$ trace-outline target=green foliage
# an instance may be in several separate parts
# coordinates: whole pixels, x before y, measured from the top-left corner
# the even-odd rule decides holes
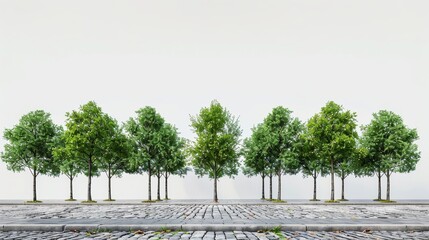
[[[258,124],[256,127],[252,128],[252,135],[244,140],[243,149],[244,162],[243,171],[244,174],[250,176],[259,175],[266,176],[269,171],[268,166],[269,160],[267,152],[268,144],[268,137],[269,135],[266,127],[262,124]]]
[[[164,159],[160,168],[160,169],[167,178],[170,174],[179,175],[185,175],[188,170],[187,166],[185,149],[186,143],[185,139],[181,138],[176,128],[170,124],[165,123],[160,133],[161,141],[162,145],[160,150],[161,158]]]
[[[59,172],[58,164],[54,164],[52,153],[52,150],[58,137],[60,131],[60,127],[56,126],[52,121],[49,113],[47,113],[42,110],[36,110],[21,117],[18,124],[11,129],[6,129],[4,133],[4,139],[9,142],[4,146],[4,151],[1,156],[2,160],[7,164],[8,169],[16,172],[20,172],[28,169],[33,176],[44,174],[56,176]]]
[[[82,161],[77,160],[76,152],[70,150],[72,149],[66,147],[65,132],[61,129],[59,136],[56,140],[55,145],[53,152],[54,159],[56,163],[60,168],[61,173],[65,175],[72,180],[85,169],[86,165],[82,164]]]
[[[91,101],[86,104],[81,106],[78,111],[74,111],[66,114],[67,118],[66,125],[67,128],[64,135],[65,146],[63,150],[59,150],[70,157],[70,161],[75,161],[77,167],[81,166],[85,166],[82,171],[88,178],[88,193],[87,202],[92,202],[91,191],[91,180],[92,176],[99,175],[99,168],[104,159],[105,154],[109,140],[111,136],[113,126],[111,118],[106,114],[102,112],[101,108],[96,105],[96,103]]]
[[[110,127],[107,129],[111,131],[109,134],[110,138],[106,139],[106,144],[105,151],[103,157],[103,161],[101,161],[99,167],[100,171],[105,172],[107,177],[110,178],[114,176],[120,177],[125,171],[129,169],[129,165],[130,157],[132,151],[130,142],[119,126],[116,120],[110,118],[108,119]]]
[[[67,152],[78,164],[76,166],[82,165],[86,167],[82,172],[87,176],[94,176],[99,174],[98,169],[105,153],[107,141],[110,137],[111,129],[111,119],[107,114],[103,113],[101,108],[97,106],[95,102],[91,101],[86,104],[81,106],[78,111],[74,111],[66,114],[67,118],[66,125],[67,128],[64,134],[65,144],[65,148],[63,151]]]
[[[306,125],[297,145],[298,150],[299,154],[299,158],[302,172],[304,176],[318,177],[319,175],[323,177],[329,174],[329,167],[323,159],[319,152],[315,142],[315,137],[309,133]]]
[[[354,153],[356,146],[357,133],[356,130],[356,114],[349,111],[344,111],[341,106],[331,101],[322,108],[321,112],[312,117],[308,122],[308,132],[313,138],[315,149],[321,160],[330,167],[331,181],[331,200],[334,200],[334,175],[340,163]]]
[[[367,151],[367,156],[362,165],[370,172],[375,172],[379,167],[382,172],[389,173],[395,172],[404,173],[415,170],[416,165],[420,158],[420,153],[415,142],[418,138],[418,135],[416,129],[409,129],[403,122],[402,117],[392,112],[383,110],[373,114],[373,119],[369,125],[363,127],[363,134],[361,140],[361,144]]]
[[[195,169],[195,172],[199,175],[208,175],[209,178],[216,179],[226,175],[231,176],[236,175],[238,172],[239,163],[238,159],[240,154],[239,149],[241,130],[238,124],[238,120],[234,117],[216,101],[212,101],[211,105],[207,108],[202,108],[199,115],[191,118],[191,125],[197,137],[190,150],[192,158],[191,162]]]
[[[136,111],[138,117],[129,119],[125,126],[127,132],[131,141],[132,146],[134,150],[131,160],[131,172],[138,173],[149,172],[150,174],[154,171],[157,161],[162,161],[160,151],[162,142],[160,136],[160,132],[164,124],[164,119],[158,114],[154,108],[150,107],[146,107]]]
[[[8,169],[16,172],[20,172],[28,169],[33,177],[33,198],[31,202],[37,203],[37,188],[36,179],[39,174],[44,174],[53,176],[57,176],[60,172],[59,167],[53,159],[52,151],[59,136],[60,128],[53,123],[50,117],[50,114],[45,112],[42,110],[36,110],[21,117],[18,124],[11,129],[6,129],[4,133],[4,139],[8,142],[4,147],[4,151],[1,155],[2,160],[6,163]]]
[[[300,135],[303,129],[303,125],[298,119],[291,116],[292,112],[288,109],[280,106],[273,109],[273,110],[264,120],[264,125],[266,126],[268,134],[268,142],[267,151],[268,157],[272,171],[278,174],[296,174],[299,170],[300,167],[299,158],[298,146]]]

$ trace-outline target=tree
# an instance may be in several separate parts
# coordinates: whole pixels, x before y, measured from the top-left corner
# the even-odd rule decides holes
[[[111,130],[110,136],[107,140],[105,153],[103,159],[100,163],[99,169],[105,173],[108,179],[108,197],[105,201],[114,201],[111,196],[111,180],[113,176],[121,177],[123,173],[129,169],[129,159],[131,152],[131,146],[129,141],[118,124],[115,119],[110,119],[108,123],[112,126],[108,128]]]
[[[55,147],[53,151],[54,158],[57,163],[55,164],[59,165],[61,173],[65,175],[69,180],[69,198],[65,201],[75,201],[73,194],[73,181],[77,176],[79,174],[85,169],[85,165],[83,165],[81,161],[78,161],[75,153],[66,148],[65,141],[65,135],[63,130],[61,130],[60,136],[56,142]]]
[[[248,176],[260,175],[262,180],[262,199],[265,199],[265,177],[269,174],[268,163],[267,151],[268,137],[267,128],[262,124],[258,124],[256,127],[252,128],[252,135],[244,140],[244,149],[243,147],[244,162],[243,173]]]
[[[235,176],[238,172],[240,154],[239,149],[241,130],[238,124],[238,120],[234,117],[216,101],[212,101],[210,106],[206,108],[202,108],[198,116],[191,117],[191,126],[194,132],[197,136],[190,150],[192,158],[191,162],[195,169],[195,171],[199,176],[207,175],[214,180],[214,194],[213,198],[214,202],[218,202],[217,187],[217,183],[218,179],[224,176]]]
[[[299,155],[301,170],[304,176],[305,177],[310,175],[313,179],[313,197],[311,201],[318,201],[317,196],[317,178],[320,176],[326,176],[329,172],[329,168],[321,158],[318,153],[315,145],[314,136],[310,135],[306,127],[304,131],[300,138],[298,147],[299,151]]]
[[[186,142],[185,139],[179,137],[179,134],[176,128],[170,124],[165,123],[162,129],[161,134],[162,145],[161,146],[161,155],[164,160],[162,165],[161,172],[165,179],[165,199],[168,200],[168,179],[172,174],[182,176],[186,174],[188,170],[186,161],[185,146]],[[158,179],[158,198],[160,198],[160,191],[159,187],[160,183],[160,176]]]
[[[335,201],[334,186],[334,180],[335,172],[341,160],[353,153],[355,150],[357,136],[356,127],[356,114],[349,111],[344,111],[343,107],[331,101],[330,100],[321,110],[321,112],[312,117],[308,122],[308,131],[314,138],[316,150],[323,161],[325,161],[330,165],[331,185],[331,201]]]
[[[373,114],[373,119],[368,126],[363,127],[362,144],[368,151],[368,158],[373,159],[369,164],[377,174],[377,171],[383,172],[387,179],[386,201],[390,201],[390,178],[393,173],[406,173],[415,170],[416,165],[420,158],[420,153],[414,141],[418,140],[418,135],[416,129],[411,129],[406,126],[400,116],[390,111],[383,110]]]
[[[110,123],[110,118],[107,114],[103,113],[101,107],[100,109],[95,102],[91,101],[86,104],[81,106],[78,111],[74,111],[66,114],[67,118],[65,136],[65,148],[76,157],[75,160],[86,167],[83,172],[88,178],[87,202],[93,202],[91,192],[91,181],[93,176],[99,175],[99,165],[103,160],[106,149],[107,141],[111,136],[110,134],[112,126]]]
[[[150,107],[146,107],[136,111],[138,117],[129,119],[125,126],[127,132],[134,148],[134,153],[131,159],[131,164],[132,172],[141,174],[144,172],[148,172],[148,176],[149,180],[148,185],[148,200],[151,201],[151,178],[155,170],[157,160],[161,160],[160,149],[161,142],[160,133],[161,130],[164,125],[164,119],[158,114],[154,108]]]
[[[56,126],[52,121],[49,113],[47,113],[42,110],[36,110],[22,116],[17,125],[10,129],[6,129],[4,133],[4,137],[8,142],[4,147],[4,151],[1,155],[2,160],[7,164],[8,169],[18,173],[28,168],[33,177],[33,202],[39,202],[37,199],[37,175],[42,174],[57,176],[59,173],[59,166],[53,161],[52,150],[59,135],[60,127]]]
[[[273,111],[265,118],[264,123],[267,129],[269,135],[268,140],[268,152],[269,158],[273,159],[274,163],[274,171],[278,177],[278,195],[277,199],[281,201],[281,176],[284,174],[294,174],[298,173],[300,168],[299,159],[297,148],[298,140],[303,128],[301,123],[298,119],[291,116],[292,112],[288,109],[280,106],[273,109]]]

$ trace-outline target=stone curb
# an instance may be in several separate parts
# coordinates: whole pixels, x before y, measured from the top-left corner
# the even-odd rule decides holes
[[[262,230],[269,230],[278,227],[283,231],[362,231],[366,230],[375,231],[429,231],[429,224],[282,224],[278,225],[274,224],[140,224],[129,225],[123,224],[116,225],[112,224],[108,225],[92,224],[10,224],[4,224],[0,226],[0,231],[49,231],[53,232],[74,231],[134,231],[138,230],[147,231],[157,231],[165,229],[176,231],[249,231],[254,232]]]

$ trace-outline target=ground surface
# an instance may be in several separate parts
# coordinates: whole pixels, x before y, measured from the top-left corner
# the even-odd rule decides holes
[[[69,223],[102,224],[328,224],[354,224],[358,223],[367,224],[406,224],[429,223],[429,205],[338,205],[334,204],[322,205],[248,204],[182,204],[142,204],[84,205],[51,205],[0,205],[0,224],[23,223],[41,224],[50,223],[60,223],[65,224]]]
[[[290,201],[278,204],[259,200],[229,200],[214,204],[208,200],[182,200],[145,203],[134,201],[100,202],[96,204],[83,204],[79,202],[45,201],[41,204],[24,204],[24,201],[0,201],[0,239],[135,239],[208,240],[213,239],[220,240],[249,240],[298,239],[429,239],[429,201],[401,201],[396,204],[382,204],[371,201],[351,201],[339,204],[329,204],[299,200]]]
[[[145,232],[137,231],[139,232],[104,232],[100,233],[78,232],[0,232],[0,239],[10,240],[13,239],[97,239],[101,240],[106,239],[146,239],[159,240],[163,239],[174,240],[243,240],[247,239],[252,240],[276,240],[297,239],[301,240],[316,239],[344,239],[342,240],[364,239],[429,239],[429,232],[397,232],[393,231],[387,232],[355,232],[351,231],[339,232],[262,232],[244,232],[240,231],[220,232],[208,232],[204,231],[186,232],[155,232],[151,231]]]

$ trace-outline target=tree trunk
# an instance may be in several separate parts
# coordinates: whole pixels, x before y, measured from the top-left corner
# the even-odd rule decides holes
[[[160,193],[160,182],[161,176],[159,173],[157,176],[157,200],[159,201],[161,200]]]
[[[88,168],[89,166],[88,173],[88,186],[87,201],[92,201],[91,190],[91,184],[92,168],[92,157],[90,157],[88,163]]]
[[[317,176],[315,172],[313,175],[313,201],[316,201],[317,199],[317,190],[316,186],[317,188],[317,181],[316,183],[317,179]]]
[[[165,176],[165,198],[166,200],[170,199],[168,197],[168,174],[166,171]]]
[[[112,176],[111,175],[111,170],[109,166],[108,171],[108,200],[110,201],[112,200],[111,195],[111,180]]]
[[[269,177],[270,181],[270,198],[268,199],[272,200],[272,175],[271,173]]]
[[[217,177],[215,173],[214,182],[214,202],[218,203],[216,202],[218,202],[217,187]]]
[[[153,200],[151,198],[151,177],[152,175],[150,165],[150,159],[148,165],[149,166],[148,169],[148,199],[149,201]]]
[[[265,175],[263,174],[261,175],[262,181],[262,199],[265,199],[265,190],[264,185],[265,187],[264,179],[265,181]]]
[[[378,180],[378,196],[377,200],[380,201],[382,200],[381,195],[381,190],[382,186],[381,179],[382,177],[380,169],[378,169],[378,176],[377,174]]]
[[[33,201],[36,202],[37,200],[36,183],[37,185],[36,180],[37,176],[36,171],[33,171]]]
[[[111,193],[111,178],[109,175],[108,180],[108,200],[111,201],[112,200]]]
[[[331,170],[330,168],[331,176],[331,196],[330,200],[333,201],[335,200],[334,187],[335,189],[334,182],[334,162],[332,158],[331,161]]]
[[[75,199],[73,197],[73,177],[71,177],[69,178],[70,182],[70,195],[69,199],[71,200]]]
[[[391,173],[387,172],[386,174],[387,180],[387,187],[386,200],[389,201],[390,201],[390,177]]]
[[[279,172],[278,175],[278,195],[277,200],[279,200],[280,202],[281,198],[281,172]]]
[[[342,182],[342,191],[341,200],[345,200],[345,195],[344,197],[345,193],[344,195],[345,189],[345,178],[343,177],[341,178]]]

